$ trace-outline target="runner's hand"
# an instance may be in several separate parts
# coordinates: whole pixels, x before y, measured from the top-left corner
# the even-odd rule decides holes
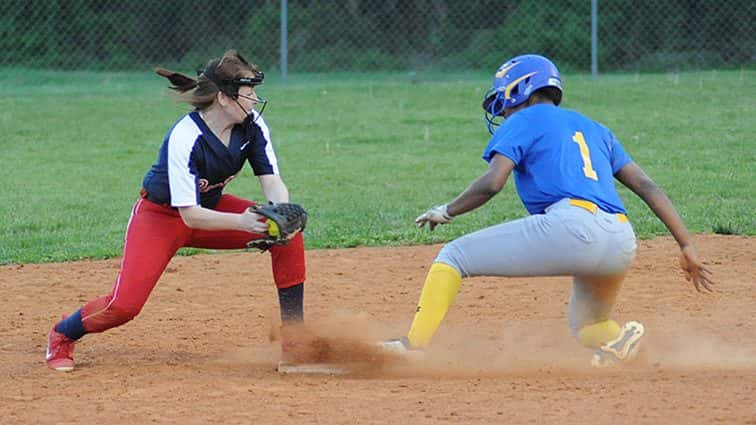
[[[451,222],[453,218],[448,214],[447,205],[442,205],[435,206],[416,218],[415,222],[418,227],[423,227],[427,222],[431,231],[439,224],[447,224]]]
[[[686,280],[693,283],[698,292],[703,292],[702,288],[709,292],[713,292],[712,286],[714,283],[711,279],[712,272],[699,260],[695,248],[691,245],[687,245],[681,249],[680,266],[684,273]]]

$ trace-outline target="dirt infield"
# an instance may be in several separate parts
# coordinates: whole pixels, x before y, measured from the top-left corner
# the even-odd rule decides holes
[[[353,362],[354,373],[341,376],[281,375],[274,371],[279,353],[275,339],[277,303],[267,254],[233,253],[174,258],[138,319],[104,334],[85,336],[76,349],[77,370],[70,374],[48,371],[43,362],[46,334],[53,321],[93,297],[107,293],[117,273],[118,260],[0,267],[0,318],[0,424],[79,423],[137,424],[149,423],[221,424],[404,424],[456,423],[479,424],[756,424],[756,238],[705,235],[697,238],[699,252],[713,268],[718,286],[714,295],[700,295],[677,273],[675,244],[669,237],[640,242],[638,258],[621,294],[615,316],[620,320],[637,319],[645,322],[648,334],[643,358],[633,368],[601,372],[588,367],[590,353],[577,346],[567,333],[565,315],[570,286],[567,278],[524,279],[478,278],[465,280],[460,294],[424,361],[407,363],[371,352],[370,341],[403,333],[410,322],[425,273],[439,246],[308,251],[307,315],[319,338],[322,357]]]

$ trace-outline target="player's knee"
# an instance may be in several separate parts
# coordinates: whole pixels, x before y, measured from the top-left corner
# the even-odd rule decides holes
[[[469,276],[466,270],[463,252],[454,240],[443,247],[437,256],[434,262],[438,262],[446,264],[456,269],[463,278]]]
[[[295,255],[303,255],[304,251],[304,244],[302,232],[298,232],[286,245],[276,245],[272,246],[269,250],[272,256],[275,262],[279,257],[283,257]]]

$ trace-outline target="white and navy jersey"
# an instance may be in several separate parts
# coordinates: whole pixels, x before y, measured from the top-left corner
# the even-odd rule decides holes
[[[277,159],[271,143],[269,130],[262,117],[257,117],[254,123],[247,121],[233,127],[228,148],[213,134],[198,112],[194,111],[183,116],[170,130],[166,136],[160,149],[157,160],[144,177],[143,186],[149,200],[174,207],[185,207],[199,205],[208,208],[214,208],[221,196],[225,184],[242,169],[245,161],[249,162],[255,175],[279,175]]]

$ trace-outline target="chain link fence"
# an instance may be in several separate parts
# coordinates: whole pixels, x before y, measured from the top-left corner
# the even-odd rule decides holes
[[[146,70],[158,65],[193,69],[230,48],[236,48],[272,75],[276,70],[293,72],[454,70],[493,69],[508,57],[528,51],[552,56],[564,71],[583,72],[591,71],[592,43],[592,5],[597,6],[596,57],[599,71],[664,71],[719,68],[752,67],[756,60],[756,1],[752,0],[387,0],[179,0],[166,2],[135,0],[0,0],[0,68],[92,70]]]

